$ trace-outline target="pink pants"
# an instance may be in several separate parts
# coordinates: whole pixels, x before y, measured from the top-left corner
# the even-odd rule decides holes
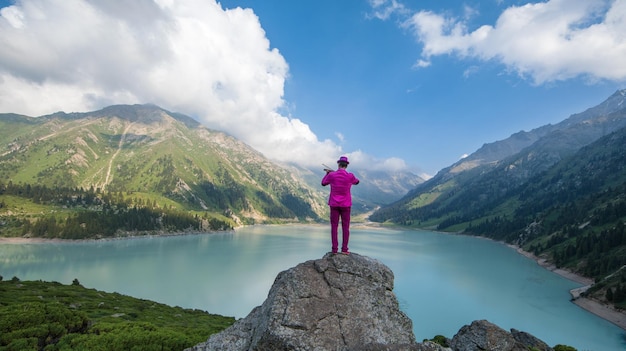
[[[339,220],[341,217],[342,227],[342,243],[341,252],[348,252],[348,246],[350,231],[349,232],[350,221],[351,207],[339,207],[331,206],[330,209],[331,235],[332,248],[332,252],[335,253],[338,251],[338,226]]]

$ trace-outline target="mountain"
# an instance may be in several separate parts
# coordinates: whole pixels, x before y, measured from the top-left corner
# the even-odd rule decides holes
[[[352,188],[352,192],[358,202],[360,199],[367,200],[370,205],[377,206],[385,205],[396,201],[418,185],[424,182],[424,179],[408,171],[393,171],[393,172],[377,170],[358,170],[358,178],[363,181],[358,185]]]
[[[419,185],[400,200],[370,215],[370,220],[485,236],[517,245],[555,264],[599,280],[619,270],[626,262],[626,235],[623,230],[626,217],[626,108],[626,90],[620,90],[599,105],[572,116],[560,123],[541,127],[529,132],[516,133],[507,139],[486,145],[468,157],[441,171],[434,177]]]
[[[357,186],[352,186],[353,204],[353,214],[357,214],[370,212],[381,206],[392,203],[401,198],[418,185],[424,182],[423,178],[409,171],[387,171],[360,169],[356,164],[354,168],[349,167],[349,171],[354,172],[361,182]],[[321,180],[325,173],[320,169],[315,170],[305,169],[292,164],[290,165],[283,165],[299,178],[306,182],[310,187],[319,189]],[[325,187],[326,194],[329,189]]]
[[[438,175],[445,178],[458,173],[484,165],[492,165],[521,152],[528,147],[530,151],[538,151],[534,149],[541,146],[551,148],[557,153],[561,152],[565,154],[570,153],[610,132],[626,126],[626,122],[623,117],[626,97],[626,89],[616,92],[602,103],[581,113],[575,114],[555,125],[549,124],[535,129],[529,132],[521,131],[512,135],[507,139],[483,145],[479,150],[449,167],[441,171]],[[542,165],[548,167],[553,162]]]
[[[124,197],[135,199],[133,204],[151,203],[151,207],[172,208],[195,213],[206,213],[236,225],[256,223],[318,220],[326,211],[325,199],[321,192],[312,188],[244,143],[222,132],[208,129],[189,117],[167,111],[152,105],[119,105],[88,113],[60,113],[35,118],[11,114],[0,114],[0,179],[13,188],[22,185],[45,187],[49,189],[82,189],[98,194],[120,194]]]
[[[485,145],[469,156],[442,170],[434,177],[419,185],[398,201],[382,208],[371,217],[374,221],[402,224],[415,224],[419,222],[421,226],[437,226],[452,216],[458,216],[469,210],[486,209],[496,200],[504,196],[508,191],[525,183],[532,177],[548,169],[599,138],[626,126],[626,89],[615,93],[604,102],[581,113],[573,115],[559,124],[540,127],[529,132],[519,132],[504,140]]]
[[[168,214],[177,218],[169,224],[179,230],[187,225],[202,229],[229,228],[243,224],[299,222],[325,220],[327,216],[327,189],[320,186],[323,170],[310,170],[294,165],[283,165],[269,160],[248,145],[222,132],[208,129],[190,117],[167,111],[155,105],[117,105],[87,113],[56,113],[36,118],[14,114],[0,114],[0,195],[27,197],[31,203],[58,206],[47,211],[71,212],[80,206],[99,211],[105,206],[111,216],[122,207],[128,219],[116,225],[120,230],[169,230],[162,225],[164,209],[178,212]],[[357,170],[362,181],[354,192],[354,214],[365,213],[379,206],[399,199],[424,179],[409,172],[372,172]],[[0,216],[8,212],[11,220],[0,220],[0,235],[8,225],[15,236],[19,226],[35,221],[23,219],[43,210],[28,204],[29,209],[18,211],[26,205],[0,199]],[[136,213],[129,213],[146,207],[155,213],[145,213],[147,222],[160,222],[152,225],[127,224]],[[50,234],[49,223],[43,222],[40,232]],[[95,227],[106,226],[109,219],[102,218]],[[75,225],[85,227],[84,219],[75,218]],[[21,229],[23,235],[33,228]],[[189,214],[204,219],[188,218]],[[43,221],[44,216],[38,215],[37,219]]]

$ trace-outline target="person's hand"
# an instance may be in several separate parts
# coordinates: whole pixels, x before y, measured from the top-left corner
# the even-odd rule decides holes
[[[327,174],[331,172],[332,172],[332,170],[327,168],[323,170],[327,173]]]

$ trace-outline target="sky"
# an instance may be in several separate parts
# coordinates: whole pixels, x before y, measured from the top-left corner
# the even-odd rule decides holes
[[[89,112],[114,104],[155,104],[167,110],[187,114],[208,127],[227,132],[278,162],[290,162],[321,169],[321,164],[332,164],[343,154],[350,158],[352,169],[411,171],[427,178],[488,143],[507,138],[511,134],[557,122],[600,103],[616,91],[626,88],[626,0],[446,0],[263,0],[17,0],[0,2],[0,113],[17,113],[35,117],[58,112]]]

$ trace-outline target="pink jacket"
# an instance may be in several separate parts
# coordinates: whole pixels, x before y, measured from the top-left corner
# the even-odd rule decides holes
[[[339,168],[338,170],[326,173],[321,182],[322,186],[325,186],[330,184],[331,188],[328,204],[333,207],[351,207],[352,203],[351,192],[350,193],[351,186],[359,183],[359,179],[356,178],[353,173],[347,172],[344,168]]]

